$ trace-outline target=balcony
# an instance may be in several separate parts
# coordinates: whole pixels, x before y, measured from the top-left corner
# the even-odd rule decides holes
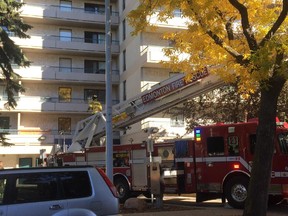
[[[46,53],[58,53],[66,54],[81,55],[86,54],[84,55],[102,56],[102,58],[105,54],[105,40],[94,41],[94,43],[85,43],[85,38],[74,37],[64,38],[63,37],[50,35],[51,36],[43,35],[33,35],[28,39],[19,38],[11,36],[12,40],[18,45],[22,48],[32,50],[45,50]],[[112,40],[111,47],[111,51],[112,55],[118,55],[120,50],[119,41]]]
[[[8,142],[14,145],[0,148],[1,152],[3,154],[39,154],[41,149],[45,149],[47,154],[55,153],[54,150],[62,148],[64,142],[67,146],[67,144],[71,144],[72,137],[72,133],[68,133],[63,136],[58,131],[54,130],[44,130],[33,128],[24,128],[20,129],[0,129],[0,132],[4,132],[8,134],[4,137],[6,137]],[[65,137],[65,142],[64,140]]]
[[[191,23],[191,20],[185,17],[183,17],[182,12],[178,10],[175,10],[174,13],[174,17],[171,18],[165,21],[160,21],[157,17],[160,11],[156,11],[150,18],[149,16],[149,23],[152,25],[157,26],[157,27],[156,31],[159,32],[166,33],[164,32],[174,31],[175,33],[176,29],[178,31],[185,29],[187,29],[189,24]]]
[[[169,61],[169,59],[166,55],[165,57],[164,49],[170,47],[164,46],[143,46],[141,47],[140,48],[140,52],[141,58],[140,63],[141,61],[142,66],[153,67],[164,67],[160,64],[158,64],[162,61]],[[185,59],[189,57],[189,54],[182,53],[177,56],[180,58]]]
[[[101,84],[105,84],[105,71],[102,73],[85,73],[85,68],[67,68],[52,66],[37,65],[33,65],[26,68],[13,67],[14,71],[22,77],[21,80],[28,80],[35,81],[39,80],[55,82],[75,82],[79,83],[80,82],[88,84],[94,84],[96,83]],[[112,70],[112,84],[118,85],[120,79],[119,70]]]
[[[17,103],[17,107],[15,109],[7,110],[4,105],[7,103],[7,97],[5,96],[0,96],[0,108],[2,109],[2,113],[6,111],[11,113],[12,112],[40,112],[59,113],[57,112],[66,113],[89,114],[88,110],[87,112],[88,106],[88,101],[83,99],[75,98],[71,98],[63,100],[61,100],[57,97],[25,96],[23,96],[16,98]],[[111,103],[116,104],[120,102],[117,100],[113,100]],[[104,108],[105,106],[104,101],[103,103],[102,102]]]
[[[105,21],[105,13],[101,12],[95,12],[87,11],[83,8],[77,8],[73,7],[68,9],[70,10],[64,9],[59,5],[32,4],[28,3],[21,8],[22,13],[21,14],[25,22],[33,23],[33,22],[37,23],[40,19],[42,23],[62,25],[77,26],[84,27],[92,25],[96,26],[102,26],[104,29]],[[111,28],[117,28],[119,24],[119,13],[112,10],[111,15]]]

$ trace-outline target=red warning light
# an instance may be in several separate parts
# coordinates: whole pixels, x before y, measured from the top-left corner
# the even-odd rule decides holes
[[[233,164],[233,168],[235,169],[239,169],[240,167],[240,165],[238,164]]]

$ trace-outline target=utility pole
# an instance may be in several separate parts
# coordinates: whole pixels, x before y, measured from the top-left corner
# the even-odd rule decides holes
[[[111,23],[110,4],[110,0],[105,0],[105,49],[106,71],[106,174],[111,181],[113,182],[113,140],[112,119],[112,85],[111,78],[112,80],[111,63]]]

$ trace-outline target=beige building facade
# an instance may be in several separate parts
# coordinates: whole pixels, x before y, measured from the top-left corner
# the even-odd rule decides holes
[[[64,151],[71,144],[74,130],[78,121],[87,117],[92,114],[88,111],[88,102],[95,94],[105,108],[105,1],[77,0],[22,0],[25,4],[22,9],[23,21],[34,27],[27,32],[31,37],[27,39],[20,39],[10,34],[11,38],[18,44],[31,62],[31,66],[27,68],[14,67],[15,72],[22,76],[21,83],[27,91],[17,96],[18,107],[10,111],[3,106],[7,101],[4,87],[0,85],[0,132],[7,132],[8,141],[15,145],[0,148],[0,161],[4,162],[4,167],[40,166],[40,152],[47,154],[53,154],[59,151]],[[140,93],[155,84],[173,75],[169,69],[163,67],[159,62],[166,59],[163,53],[162,48],[170,46],[169,41],[165,41],[161,37],[162,32],[185,28],[185,21],[179,16],[179,12],[175,12],[175,18],[167,23],[159,23],[152,19],[160,28],[155,32],[147,32],[134,36],[129,35],[132,30],[126,18],[128,12],[137,6],[138,1],[132,0],[111,0],[111,28],[112,34],[111,47],[112,59],[111,63],[112,77],[112,103],[116,104],[124,101]],[[142,130],[148,127],[158,127],[162,134],[158,141],[162,141],[168,138],[176,138],[185,134],[185,124],[183,116],[173,117],[159,113],[131,126],[129,130],[114,133],[113,140],[114,144],[141,143],[147,139],[147,135]]]

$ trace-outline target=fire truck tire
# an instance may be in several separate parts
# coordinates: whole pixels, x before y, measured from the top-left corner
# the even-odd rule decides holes
[[[145,197],[150,199],[151,197],[151,192],[149,191],[144,192],[143,194]]]
[[[275,205],[276,205],[282,201],[283,201],[283,196],[279,195],[269,195],[268,201],[268,205],[272,206]]]
[[[249,178],[247,177],[241,176],[237,176],[232,178],[226,183],[224,191],[226,199],[228,200],[228,204],[234,208],[241,209],[245,208],[244,207],[245,201],[247,197],[248,190]]]
[[[120,203],[124,203],[130,196],[130,192],[131,194],[128,183],[123,179],[116,179],[115,182],[115,186],[119,195],[119,201]]]

